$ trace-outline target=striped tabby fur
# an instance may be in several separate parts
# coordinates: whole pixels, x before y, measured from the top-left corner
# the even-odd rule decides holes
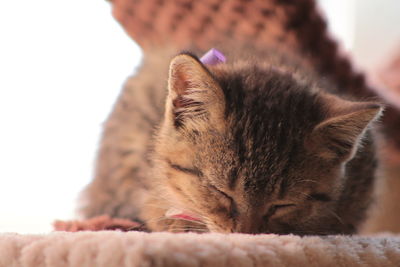
[[[370,128],[381,113],[381,106],[374,102],[359,102],[337,95],[339,91],[332,82],[318,78],[307,62],[275,49],[256,50],[243,47],[236,48],[220,48],[227,55],[228,63],[215,66],[204,66],[193,54],[183,53],[176,56],[166,49],[154,50],[146,59],[136,76],[129,79],[105,125],[98,158],[95,178],[83,193],[82,213],[87,217],[103,214],[140,220],[152,231],[212,231],[219,232],[321,234],[354,233],[363,220],[369,204],[377,165]],[[173,208],[195,216],[198,220],[173,219],[165,215]]]

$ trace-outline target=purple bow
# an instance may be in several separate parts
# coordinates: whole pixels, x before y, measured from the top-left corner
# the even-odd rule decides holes
[[[226,62],[226,59],[222,52],[221,52],[214,48],[211,48],[208,52],[201,57],[200,60],[203,64],[211,65],[215,65],[217,64]]]

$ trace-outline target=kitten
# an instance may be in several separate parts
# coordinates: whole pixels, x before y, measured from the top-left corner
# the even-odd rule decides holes
[[[149,57],[136,77],[129,80],[105,126],[97,163],[96,176],[84,193],[83,214],[87,217],[103,214],[143,221],[150,231],[194,231],[296,234],[319,234],[354,233],[363,220],[370,201],[377,163],[370,129],[381,113],[382,108],[378,103],[353,101],[339,96],[332,82],[320,80],[307,63],[287,53],[283,56],[276,50],[234,49],[230,48],[221,50],[227,54],[228,62],[213,66],[204,65],[193,54],[183,53],[170,59],[162,50]]]

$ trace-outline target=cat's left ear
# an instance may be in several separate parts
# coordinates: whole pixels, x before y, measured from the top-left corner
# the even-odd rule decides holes
[[[181,54],[172,59],[170,64],[168,85],[169,91],[166,108],[166,118],[178,129],[184,129],[201,130],[208,126],[218,126],[224,112],[225,104],[224,95],[218,83],[213,77],[209,70],[194,56],[189,54]]]

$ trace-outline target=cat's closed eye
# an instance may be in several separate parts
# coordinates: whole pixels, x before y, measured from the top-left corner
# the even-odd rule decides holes
[[[212,188],[214,192],[220,196],[220,199],[219,199],[222,204],[225,205],[229,213],[229,215],[231,218],[235,218],[238,214],[238,212],[236,204],[233,198],[224,192],[220,190],[214,186],[210,186],[210,188]]]
[[[283,215],[287,212],[296,207],[296,204],[292,203],[286,203],[284,204],[280,204],[272,205],[269,209],[264,217],[267,219],[272,216],[278,216]]]
[[[180,165],[173,163],[169,161],[167,161],[170,167],[175,170],[180,172],[195,176],[200,177],[204,176],[203,175],[203,174],[198,168],[194,167],[184,167]]]

